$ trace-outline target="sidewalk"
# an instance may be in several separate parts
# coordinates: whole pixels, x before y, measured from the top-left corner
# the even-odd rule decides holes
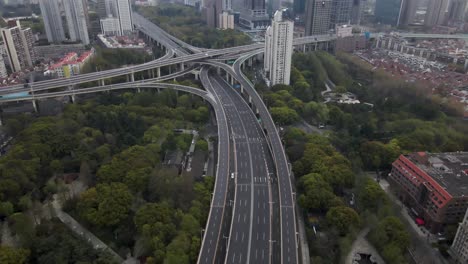
[[[63,212],[59,201],[56,193],[53,197],[52,206],[54,210],[55,215],[68,227],[75,233],[82,237],[96,249],[100,249],[105,250],[112,254],[116,260],[121,263],[125,261],[114,251],[98,238],[93,234],[81,225],[74,219],[69,215],[67,213]]]
[[[361,230],[356,239],[353,243],[351,249],[351,250],[346,259],[345,264],[354,264],[353,260],[355,259],[356,254],[361,253],[371,255],[371,258],[375,263],[380,264],[385,264],[384,260],[382,258],[375,248],[367,241],[366,236],[370,230],[370,229],[366,227],[362,230]]]
[[[449,262],[444,259],[438,251],[431,246],[432,242],[436,241],[436,237],[423,228],[417,226],[414,220],[408,213],[407,209],[401,202],[390,190],[390,185],[385,179],[381,179],[379,183],[381,187],[387,194],[391,201],[397,205],[400,210],[399,212],[403,222],[406,226],[410,226],[407,229],[410,235],[412,242],[411,254],[412,254],[416,263],[433,264],[444,264]]]

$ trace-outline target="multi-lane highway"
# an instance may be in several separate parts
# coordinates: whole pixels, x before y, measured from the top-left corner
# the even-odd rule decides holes
[[[231,133],[232,143],[235,154],[234,168],[232,170],[232,176],[235,180],[235,193],[233,201],[234,206],[229,234],[226,239],[228,240],[228,248],[225,263],[270,263],[271,252],[270,248],[271,238],[271,218],[270,207],[272,200],[270,186],[271,177],[273,172],[273,161],[269,152],[265,137],[257,119],[247,104],[231,86],[218,76],[209,76],[214,88],[214,92],[218,97],[226,113]]]

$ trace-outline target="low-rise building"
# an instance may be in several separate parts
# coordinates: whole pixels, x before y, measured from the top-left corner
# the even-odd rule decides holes
[[[68,77],[80,74],[83,66],[91,59],[94,54],[94,50],[90,50],[92,51],[87,51],[83,53],[79,56],[76,52],[72,52],[68,54],[58,62],[53,64],[48,67],[47,71],[44,72],[44,75],[48,75],[55,76],[59,78],[64,78],[62,77],[68,78]]]
[[[467,210],[464,217],[463,221],[461,222],[459,226],[455,237],[451,247],[450,252],[456,263],[460,264],[464,264],[468,263],[468,210]]]
[[[468,207],[468,152],[438,153],[418,152],[407,155],[401,155],[392,165],[392,169],[389,179],[397,195],[410,209],[419,223],[424,225],[430,231],[434,233],[442,231],[446,225],[452,224],[456,224],[461,221]]]

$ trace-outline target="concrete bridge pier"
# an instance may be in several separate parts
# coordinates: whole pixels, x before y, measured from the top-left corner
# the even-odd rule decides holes
[[[73,93],[71,96],[70,94],[70,99],[71,103],[75,103],[75,96]],[[69,91],[73,91],[74,90],[74,86],[72,85],[71,84],[68,88]]]
[[[185,68],[184,63],[181,63],[180,66],[181,71],[184,71]]]
[[[34,112],[36,112],[37,113],[39,109],[38,110],[38,106],[36,100],[32,100],[33,108],[34,108]]]
[[[160,68],[157,68],[157,77],[159,78],[161,76],[161,72]]]
[[[220,75],[221,75],[221,68],[219,67],[215,68],[217,69],[217,74]]]
[[[135,80],[135,76],[133,71],[130,75],[131,82],[134,82]]]

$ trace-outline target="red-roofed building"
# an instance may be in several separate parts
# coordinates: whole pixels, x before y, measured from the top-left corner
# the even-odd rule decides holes
[[[389,177],[390,182],[394,188],[399,198],[417,214],[417,218],[423,219],[427,229],[434,233],[439,232],[448,224],[456,224],[463,219],[464,214],[468,207],[468,175],[465,173],[468,168],[468,152],[446,153],[440,153],[436,154],[423,152],[418,152],[407,155],[402,155],[392,164],[392,171]]]

